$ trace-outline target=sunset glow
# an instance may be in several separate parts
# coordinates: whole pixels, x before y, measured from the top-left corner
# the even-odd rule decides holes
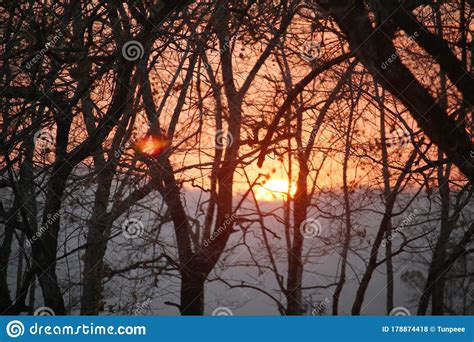
[[[156,157],[162,153],[169,146],[169,142],[165,138],[148,135],[135,143],[136,147],[140,152],[149,156]]]
[[[52,324],[33,321],[30,316],[56,316],[51,335],[111,342],[117,337],[154,342],[160,337],[178,342],[226,340],[289,342],[312,339],[371,341],[382,339],[424,342],[467,340],[474,322],[474,19],[474,0],[432,1],[335,0],[117,1],[22,1],[0,0],[0,70],[4,75],[0,80],[0,315],[6,316],[0,335],[26,342],[45,336]],[[357,317],[369,318],[366,327]],[[232,316],[229,323],[218,316]],[[170,318],[180,320],[175,328]]]
[[[265,183],[266,184],[261,185],[256,189],[255,194],[257,200],[270,201],[282,199],[283,200],[287,200],[288,194],[293,197],[296,192],[296,184],[292,183],[290,186],[287,180],[277,179],[272,179]]]

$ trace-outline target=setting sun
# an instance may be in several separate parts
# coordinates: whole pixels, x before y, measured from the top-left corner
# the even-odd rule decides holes
[[[135,143],[136,148],[142,153],[152,157],[156,157],[162,153],[170,145],[168,140],[162,137],[156,137],[151,135],[147,135]]]
[[[293,196],[296,192],[296,185],[293,183],[289,184],[287,180],[277,179],[272,179],[265,183],[266,184],[261,185],[256,189],[255,194],[257,200],[271,201],[279,199],[283,199],[283,200],[287,199],[288,195]]]

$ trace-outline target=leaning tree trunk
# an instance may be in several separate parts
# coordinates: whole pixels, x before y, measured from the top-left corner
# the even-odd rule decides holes
[[[386,195],[385,211],[382,219],[380,223],[378,231],[372,246],[366,270],[362,278],[358,289],[356,293],[356,297],[353,304],[352,311],[352,315],[360,315],[363,303],[370,281],[377,266],[377,260],[379,249],[383,240],[386,236],[386,232],[391,229],[391,225],[394,205],[403,181],[407,175],[407,172],[402,172],[398,178],[395,185],[391,189],[390,193]],[[417,151],[413,151],[403,170],[410,170],[417,155]]]
[[[451,118],[438,104],[431,95],[402,62],[400,58],[396,59],[385,69],[381,66],[392,56],[397,54],[391,38],[392,34],[388,32],[386,25],[380,25],[374,29],[364,2],[359,0],[341,1],[335,1],[317,0],[318,4],[323,8],[336,20],[339,27],[347,38],[354,53],[381,85],[392,93],[408,110],[423,131],[470,180],[474,180],[474,162],[470,156],[473,146],[466,131]],[[467,99],[472,97],[471,93],[460,86],[459,80],[451,73],[446,74],[451,75],[453,84],[459,87]],[[461,80],[469,78],[468,82],[474,83],[463,71]],[[443,69],[444,63],[439,61]],[[433,50],[427,52],[434,54]],[[444,54],[433,55],[437,57]],[[403,8],[400,13],[404,12]]]
[[[425,288],[420,299],[418,312],[421,314],[426,314],[430,297],[432,301],[432,315],[443,315],[444,311],[445,273],[442,269],[446,259],[448,243],[452,230],[452,223],[450,221],[450,197],[449,178],[451,167],[450,163],[445,168],[442,164],[437,168],[439,192],[441,203],[440,231],[431,262]],[[436,14],[434,25],[436,28],[438,38],[443,39],[441,16],[438,5],[433,8]],[[447,90],[447,81],[445,73],[441,69],[440,76],[440,93],[445,94]],[[448,107],[447,98],[443,95],[439,101],[441,106],[445,111]],[[439,149],[438,154],[438,160],[441,162],[444,156],[443,152]]]

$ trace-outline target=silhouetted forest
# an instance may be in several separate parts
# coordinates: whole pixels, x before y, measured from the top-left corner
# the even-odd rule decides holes
[[[342,0],[140,1],[2,0],[0,10],[0,313],[7,315],[474,315],[474,204],[472,184],[474,177],[474,2],[470,0]]]

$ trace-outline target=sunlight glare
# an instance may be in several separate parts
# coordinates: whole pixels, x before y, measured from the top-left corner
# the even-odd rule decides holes
[[[256,190],[255,195],[258,200],[267,201],[282,200],[286,200],[288,196],[288,191],[290,196],[294,196],[296,192],[296,184],[292,183],[290,187],[287,180],[277,179],[272,179],[264,184],[259,186]]]
[[[168,146],[169,148],[169,143],[166,139],[149,135],[137,141],[136,145],[140,152],[147,155],[152,157],[156,157],[162,153]]]

